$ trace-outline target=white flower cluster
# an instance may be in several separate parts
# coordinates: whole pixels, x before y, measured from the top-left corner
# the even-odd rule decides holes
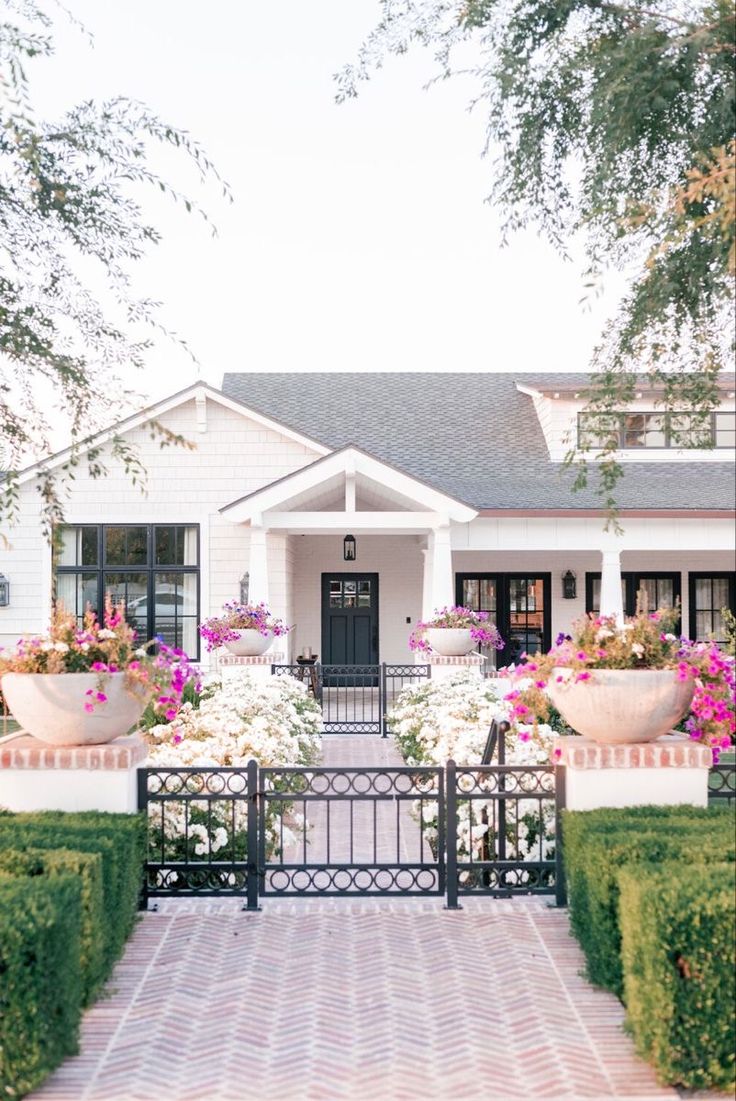
[[[157,765],[192,766],[244,765],[254,757],[261,765],[300,764],[314,763],[319,753],[322,716],[318,703],[308,695],[305,685],[290,676],[272,677],[265,681],[256,679],[246,670],[228,679],[225,687],[217,681],[206,686],[198,709],[188,702],[182,706],[173,722],[155,726],[148,731],[150,745],[149,763]]]
[[[462,673],[456,678],[409,687],[399,697],[389,716],[398,746],[407,764],[444,766],[450,758],[463,766],[480,764],[491,722],[510,720],[510,706],[498,697],[496,686],[471,674]],[[541,837],[539,827],[539,801],[521,800],[507,805],[506,853],[508,859],[548,859],[554,852],[554,809],[550,801],[544,801]],[[460,794],[458,806],[458,856],[466,859],[472,850],[475,859],[488,858],[495,845],[492,826],[494,807],[492,802],[463,800]],[[504,739],[506,764],[523,766],[549,763],[554,732],[548,725],[540,724],[536,731],[530,726],[519,726],[516,732],[509,731]],[[425,837],[432,842],[437,836],[437,804],[424,806]],[[414,813],[421,813],[418,802]]]
[[[206,686],[198,707],[184,703],[171,723],[154,726],[147,733],[149,744],[148,766],[195,767],[244,766],[253,758],[263,765],[309,765],[319,759],[322,712],[317,702],[307,694],[306,686],[289,675],[256,681],[247,670],[229,678],[225,686],[216,680]],[[163,831],[169,858],[182,859],[187,843],[190,847],[189,856],[208,856],[225,849],[242,859],[248,805],[242,799],[229,804],[215,800],[208,802],[188,799],[151,804],[150,816],[153,833]],[[293,835],[274,810],[267,822],[267,847],[293,842]],[[193,792],[199,790],[196,774],[189,780]],[[156,785],[156,777],[151,777],[152,791]]]
[[[464,673],[453,679],[434,682],[430,680],[418,687],[408,687],[399,697],[388,718],[407,764],[425,764],[443,766],[450,758],[462,765],[480,763],[492,720],[509,721],[510,706],[499,698],[495,686],[479,677]],[[519,734],[506,734],[506,763],[521,765],[546,763],[550,760],[552,729],[541,723],[536,733],[531,726],[519,726]]]

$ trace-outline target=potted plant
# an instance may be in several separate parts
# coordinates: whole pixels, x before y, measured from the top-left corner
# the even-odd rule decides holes
[[[495,626],[491,623],[487,612],[477,611],[461,606],[451,606],[435,611],[433,618],[425,622],[418,622],[410,636],[409,644],[412,651],[434,652],[444,656],[462,656],[468,654],[478,645],[489,645],[497,649],[503,648],[504,643]]]
[[[239,656],[256,656],[265,653],[272,643],[274,638],[286,635],[291,628],[281,620],[273,616],[264,603],[254,604],[243,604],[236,601],[224,603],[222,615],[208,618],[199,627],[200,636],[205,640],[209,652],[224,646],[233,654]]]
[[[519,723],[545,721],[552,703],[575,731],[603,745],[649,741],[671,730],[690,710],[685,728],[691,737],[711,747],[716,761],[720,750],[730,745],[734,729],[734,661],[713,642],[692,642],[673,633],[679,611],[668,609],[649,613],[642,611],[619,626],[614,618],[592,614],[575,623],[572,635],[560,634],[549,654],[528,656],[509,674],[519,685],[505,698],[512,703],[512,720]]]
[[[0,687],[9,710],[25,732],[51,745],[103,744],[127,732],[136,723],[149,702],[161,717],[174,717],[186,684],[198,678],[183,652],[167,646],[159,639],[144,645],[139,645],[134,631],[125,621],[125,605],[114,606],[108,599],[101,624],[91,610],[86,611],[82,625],[59,604],[55,607],[48,635],[21,639],[13,650],[0,651]]]

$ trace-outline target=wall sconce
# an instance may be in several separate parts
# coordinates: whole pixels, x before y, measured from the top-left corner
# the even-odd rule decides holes
[[[562,575],[563,598],[568,599],[575,599],[577,594],[576,589],[576,576],[574,572],[569,569]]]
[[[240,603],[244,605],[248,604],[249,590],[249,572],[245,572],[240,579]]]
[[[343,544],[344,550],[344,561],[356,561],[356,541],[353,535],[348,534],[344,538]]]
[[[9,580],[4,576],[6,575],[0,573],[0,607],[10,606],[10,585]]]

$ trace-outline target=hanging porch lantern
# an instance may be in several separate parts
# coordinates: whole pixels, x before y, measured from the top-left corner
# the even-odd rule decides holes
[[[354,535],[349,534],[344,537],[343,545],[344,547],[344,561],[356,561],[356,541]]]
[[[569,569],[562,575],[563,591],[563,598],[568,599],[576,599],[576,574]]]
[[[6,575],[0,573],[0,607],[9,606],[10,582],[5,576]]]

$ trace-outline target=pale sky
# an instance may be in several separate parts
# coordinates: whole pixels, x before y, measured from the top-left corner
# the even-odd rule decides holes
[[[483,201],[490,188],[491,163],[482,160],[483,113],[467,114],[473,84],[451,80],[424,91],[422,87],[435,70],[430,54],[418,52],[393,60],[364,88],[359,100],[336,106],[333,73],[351,59],[380,12],[377,0],[260,0],[125,0],[68,0],[68,6],[94,36],[94,44],[60,21],[55,60],[34,62],[30,72],[38,104],[47,116],[80,99],[125,94],[142,101],[199,139],[233,189],[234,205],[221,203],[214,183],[199,195],[220,229],[217,240],[196,220],[150,196],[145,200],[166,238],[139,269],[138,286],[163,302],[162,321],[185,336],[201,360],[201,377],[218,386],[225,370],[584,370],[613,298],[614,280],[592,310],[581,307],[583,262],[566,263],[530,231],[501,249],[498,214]],[[164,344],[151,357],[149,372],[126,380],[153,401],[195,380],[198,370],[174,347]],[[178,162],[167,155],[165,163],[176,177]]]

